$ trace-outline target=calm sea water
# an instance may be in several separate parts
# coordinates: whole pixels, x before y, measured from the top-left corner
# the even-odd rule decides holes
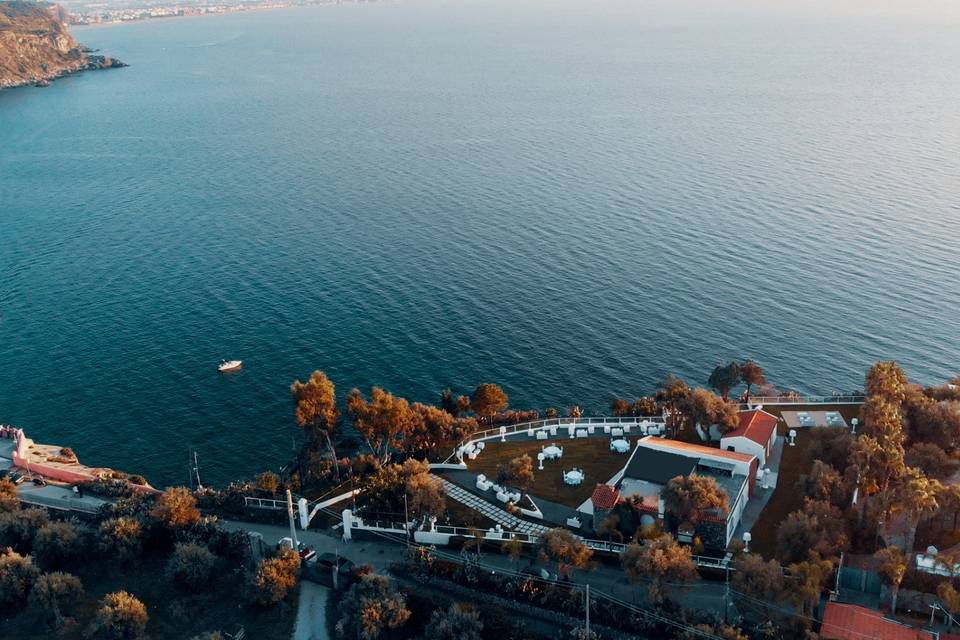
[[[644,395],[669,371],[703,384],[711,367],[729,358],[755,357],[779,386],[821,393],[858,386],[871,361],[896,357],[918,381],[936,382],[960,371],[960,19],[956,10],[876,13],[830,3],[795,5],[603,2],[344,5],[75,30],[81,40],[131,63],[128,69],[75,76],[46,87],[0,92],[0,420],[24,426],[35,439],[73,446],[87,462],[140,471],[159,484],[184,481],[188,451],[197,449],[206,479],[217,482],[282,464],[293,443],[289,382],[322,367],[344,391],[377,383],[413,399],[432,401],[446,385],[463,392],[482,381],[498,381],[518,407],[582,405],[598,411],[615,395]],[[239,375],[217,375],[214,365],[222,356],[246,361]]]

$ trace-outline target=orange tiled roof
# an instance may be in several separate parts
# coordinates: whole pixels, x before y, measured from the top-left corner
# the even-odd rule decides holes
[[[776,429],[778,418],[773,415],[759,409],[739,412],[739,426],[735,429],[724,434],[724,438],[741,436],[745,437],[762,446],[766,447]]]
[[[646,436],[639,441],[644,445],[665,450],[686,451],[700,455],[711,455],[726,458],[740,462],[749,462],[754,459],[754,456],[746,454],[722,450],[721,449],[699,445],[675,440],[665,439],[653,436]]]
[[[621,493],[615,488],[606,484],[597,484],[591,498],[594,508],[604,510],[613,508],[621,500]]]
[[[825,608],[820,637],[825,640],[930,640],[935,637],[929,632],[906,626],[885,618],[881,612],[856,605],[829,602]]]

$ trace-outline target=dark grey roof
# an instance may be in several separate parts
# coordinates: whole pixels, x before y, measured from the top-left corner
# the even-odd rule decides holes
[[[647,447],[636,447],[634,452],[624,472],[624,477],[631,478],[664,485],[671,479],[677,476],[687,476],[697,467],[698,459]]]

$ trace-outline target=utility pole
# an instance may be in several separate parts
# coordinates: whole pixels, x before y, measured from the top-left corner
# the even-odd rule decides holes
[[[196,451],[194,451],[193,454],[194,470],[196,475],[197,483],[197,489],[202,490],[203,488],[200,477],[198,464],[198,460]]]
[[[291,490],[287,488],[286,492],[288,516],[291,537],[293,544],[293,550],[299,554],[299,542],[296,533],[292,495]]]
[[[405,520],[404,524],[406,544],[408,551],[410,547],[410,531],[409,524],[408,505],[407,496],[404,492],[404,512]]]

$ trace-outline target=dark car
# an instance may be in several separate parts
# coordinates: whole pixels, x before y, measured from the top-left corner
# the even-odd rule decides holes
[[[22,475],[16,472],[11,472],[8,479],[16,485],[21,484],[26,479]]]
[[[356,577],[354,572],[355,564],[349,560],[332,553],[325,553],[318,556],[316,562],[307,575],[312,579],[327,586],[333,586],[333,568],[337,566],[337,573],[339,577],[339,587],[342,588],[352,583]]]
[[[46,480],[41,476],[35,476],[32,480],[33,484],[37,486],[46,486],[47,484]]]

